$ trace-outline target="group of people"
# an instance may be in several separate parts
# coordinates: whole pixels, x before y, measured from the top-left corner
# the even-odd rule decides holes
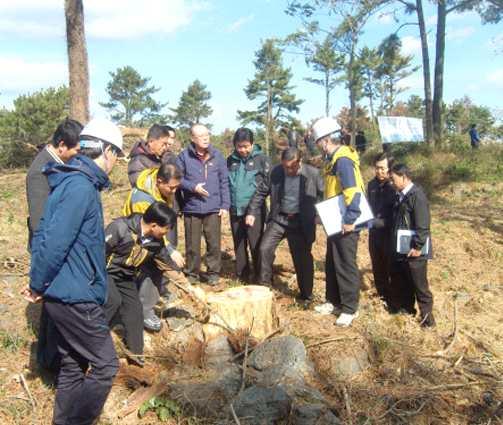
[[[69,118],[59,125],[51,142],[37,155],[27,174],[29,246],[31,253],[30,285],[22,294],[31,302],[43,301],[37,358],[42,366],[59,371],[54,412],[54,424],[91,424],[99,414],[119,366],[110,333],[112,327],[121,323],[130,362],[143,366],[143,330],[158,331],[163,326],[154,308],[161,302],[170,303],[169,282],[182,277],[192,284],[218,285],[222,266],[221,249],[222,218],[228,214],[234,243],[236,278],[244,282],[271,286],[273,282],[273,265],[278,244],[286,237],[293,262],[299,290],[298,300],[308,306],[313,302],[314,269],[312,251],[318,221],[316,203],[341,194],[345,205],[341,233],[327,237],[325,266],[326,284],[325,302],[313,308],[320,314],[336,314],[336,325],[349,327],[358,316],[360,280],[356,259],[359,232],[370,227],[369,245],[376,289],[390,313],[406,312],[414,315],[417,300],[422,326],[433,326],[432,298],[427,279],[427,261],[431,256],[430,220],[428,202],[422,189],[413,183],[409,169],[404,164],[393,164],[389,156],[382,154],[375,160],[375,178],[365,187],[360,168],[358,152],[350,146],[336,121],[324,117],[313,124],[310,137],[326,159],[322,170],[304,162],[301,148],[292,146],[281,152],[281,162],[275,166],[254,141],[253,132],[246,128],[237,129],[233,138],[234,151],[227,159],[210,143],[210,132],[204,125],[196,124],[190,129],[190,143],[177,155],[173,150],[177,132],[171,126],[154,124],[145,139],[136,143],[129,154],[128,173],[131,190],[125,200],[122,217],[116,218],[105,229],[99,192],[110,185],[108,175],[123,152],[123,140],[119,128],[109,120],[93,119],[85,127]],[[357,225],[366,193],[374,215],[373,221]],[[185,257],[178,250],[178,217],[183,217],[185,235]],[[206,242],[205,270],[201,269],[201,238]],[[409,231],[405,250],[399,248],[401,231]]]

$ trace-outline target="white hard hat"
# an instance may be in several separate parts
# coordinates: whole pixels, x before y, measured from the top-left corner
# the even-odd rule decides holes
[[[107,119],[99,118],[94,118],[84,127],[80,134],[81,138],[85,137],[80,143],[81,147],[93,147],[92,143],[100,142],[94,139],[97,139],[107,142],[119,149],[122,155],[123,143],[123,139],[122,134],[117,125]],[[86,136],[94,140],[86,140]]]
[[[335,119],[329,117],[325,117],[317,120],[312,126],[312,133],[311,133],[313,141],[316,142],[320,139],[324,137],[333,133],[341,130],[340,126]]]

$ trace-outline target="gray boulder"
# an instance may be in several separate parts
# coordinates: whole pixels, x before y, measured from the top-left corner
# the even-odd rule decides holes
[[[242,424],[253,425],[272,425],[279,420],[288,418],[290,412],[292,401],[284,389],[279,386],[268,388],[256,386],[252,386],[241,393],[238,398],[234,401],[233,406],[237,416]]]
[[[328,407],[322,404],[307,404],[294,407],[290,420],[291,425],[343,425],[341,421],[334,414]]]

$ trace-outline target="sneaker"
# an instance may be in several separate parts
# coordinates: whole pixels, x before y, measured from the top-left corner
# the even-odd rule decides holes
[[[317,313],[324,315],[332,314],[335,310],[335,306],[331,303],[329,302],[325,302],[325,303],[315,306],[314,309]]]
[[[353,320],[357,318],[358,316],[358,311],[353,314],[343,313],[338,317],[336,321],[336,325],[344,327],[348,327],[352,324]]]
[[[161,321],[159,317],[153,312],[155,311],[150,311],[144,318],[144,325],[145,329],[156,332],[160,331],[161,327]]]

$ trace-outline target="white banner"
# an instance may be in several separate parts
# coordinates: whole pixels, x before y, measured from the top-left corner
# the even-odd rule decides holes
[[[424,141],[422,119],[398,116],[400,117],[378,117],[379,130],[381,135],[382,143],[413,142],[420,142]]]

